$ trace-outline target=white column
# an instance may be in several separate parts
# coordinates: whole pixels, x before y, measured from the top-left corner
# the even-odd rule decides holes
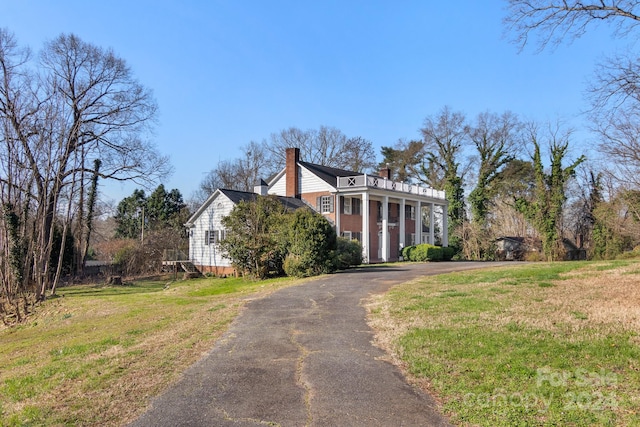
[[[362,195],[362,204],[361,208],[362,216],[362,236],[363,258],[363,263],[367,264],[370,262],[369,253],[370,255],[369,238],[369,217],[370,213],[369,202],[369,195],[366,191]]]
[[[443,228],[442,235],[442,246],[447,248],[448,244],[448,206],[443,204],[442,209],[443,212],[442,217]]]
[[[382,240],[381,244],[382,250],[382,260],[386,263],[389,259],[389,250],[388,227],[388,220],[389,212],[388,205],[389,197],[384,195],[383,199],[382,212]]]
[[[429,243],[433,245],[435,244],[435,240],[434,231],[435,227],[434,226],[435,222],[434,211],[434,207],[435,207],[434,203],[430,203],[430,216],[429,237]]]
[[[406,244],[405,239],[405,223],[406,219],[405,210],[405,200],[403,197],[400,201],[400,206],[399,219],[398,217],[399,223],[399,244],[400,248],[404,248]],[[399,252],[399,256],[403,255]]]
[[[421,243],[422,225],[421,206],[421,202],[417,200],[416,204],[415,213],[415,243],[416,245]]]
[[[341,197],[338,193],[335,196],[335,228],[337,236],[341,235],[340,223],[341,213]]]

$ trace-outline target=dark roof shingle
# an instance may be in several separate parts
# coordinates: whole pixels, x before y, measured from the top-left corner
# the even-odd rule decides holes
[[[300,161],[299,164],[304,167],[329,184],[334,187],[338,186],[337,185],[337,177],[341,177],[363,175],[358,172],[351,171],[310,163]]]

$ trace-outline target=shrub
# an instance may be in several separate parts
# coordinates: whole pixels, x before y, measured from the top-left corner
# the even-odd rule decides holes
[[[294,254],[289,253],[285,258],[283,268],[284,266],[284,271],[287,276],[296,277],[308,277],[313,275],[313,270],[308,262],[304,261],[301,256]]]
[[[298,209],[292,214],[288,229],[287,241],[290,258],[288,272],[286,267],[285,274],[299,277],[303,277],[331,272],[336,270],[335,257],[337,245],[337,237],[334,229],[325,217],[309,209]]]
[[[427,246],[429,245],[422,244],[418,244],[413,251],[411,251],[410,257],[410,261],[421,262],[427,261]]]
[[[337,249],[335,255],[334,262],[337,269],[344,269],[362,264],[362,245],[356,240],[351,240],[339,237],[337,239]]]
[[[528,251],[524,256],[524,260],[528,262],[541,262],[546,261],[546,259],[543,253],[535,251]]]
[[[428,261],[441,261],[443,258],[443,252],[442,247],[431,245],[425,245],[427,246],[426,250],[427,258]]]
[[[274,196],[259,197],[253,202],[242,201],[235,206],[228,216],[223,218],[222,222],[226,229],[226,236],[219,244],[226,257],[231,260],[232,264],[238,271],[251,276],[262,279],[268,276],[281,274],[287,243],[282,237],[288,215],[283,205]]]
[[[449,247],[443,247],[427,244],[420,244],[418,245],[405,247],[402,252],[403,258],[406,260],[417,262],[451,260],[455,254],[455,248]]]
[[[442,247],[443,255],[443,260],[445,261],[449,261],[452,259],[456,252],[454,248],[450,247]]]
[[[411,254],[415,249],[415,245],[411,245],[403,248],[402,253],[403,260],[407,261],[411,261]]]

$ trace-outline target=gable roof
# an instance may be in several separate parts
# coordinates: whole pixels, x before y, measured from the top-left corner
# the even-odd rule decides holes
[[[316,164],[299,161],[298,164],[311,172],[318,177],[332,186],[335,187],[337,186],[337,177],[355,176],[362,175],[361,173],[357,172],[340,169]]]
[[[220,192],[227,196],[234,204],[238,204],[242,201],[252,201],[256,200],[259,195],[252,192],[248,192],[225,189],[220,189]],[[275,197],[285,208],[294,210],[303,207],[308,206],[301,200],[296,198],[290,197],[269,195],[263,197]]]
[[[221,189],[219,188],[198,208],[185,224],[186,226],[191,227],[195,221],[219,195],[223,195],[226,197],[236,205],[242,201],[255,201],[259,195],[253,192],[249,192],[226,189]],[[287,209],[295,210],[307,206],[302,200],[291,197],[269,195],[264,197],[276,197],[281,204]]]

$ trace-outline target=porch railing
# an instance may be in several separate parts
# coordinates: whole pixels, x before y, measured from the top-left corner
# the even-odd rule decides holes
[[[410,184],[403,182],[397,182],[373,175],[364,174],[355,176],[343,177],[338,177],[337,184],[337,189],[359,188],[357,187],[377,188],[422,196],[445,200],[445,192],[441,190],[436,190],[429,187],[425,187],[415,184]]]

